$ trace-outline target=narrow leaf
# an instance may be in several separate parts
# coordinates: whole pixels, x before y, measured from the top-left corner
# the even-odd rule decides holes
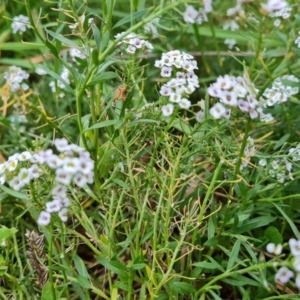
[[[118,120],[105,120],[107,121],[103,121],[99,123],[97,123],[93,125],[89,128],[87,129],[89,130],[102,128],[106,127],[119,125],[122,124],[122,121]]]
[[[234,265],[237,260],[239,254],[241,241],[239,240],[237,240],[231,252],[227,266],[227,270],[231,269]]]
[[[45,29],[46,32],[51,35],[54,39],[58,40],[64,44],[69,46],[72,47],[78,48],[79,47],[76,43],[71,40],[66,38],[61,35],[54,32],[50,30]]]
[[[130,22],[135,20],[143,16],[148,10],[149,9],[145,9],[140,11],[133,13],[135,14],[131,14],[125,17],[115,24],[113,28],[114,29],[123,25]]]

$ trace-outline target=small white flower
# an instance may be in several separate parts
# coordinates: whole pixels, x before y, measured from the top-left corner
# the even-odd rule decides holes
[[[179,103],[179,106],[184,109],[189,109],[191,105],[191,103],[188,99],[184,98],[182,98]]]
[[[80,172],[84,174],[89,174],[87,173],[93,172],[94,166],[94,162],[92,160],[83,158],[80,157],[79,159],[78,166],[78,170],[80,170]]]
[[[172,73],[172,69],[171,67],[163,66],[161,69],[161,76],[164,77],[170,77]]]
[[[171,104],[169,104],[162,106],[162,112],[163,116],[167,117],[173,114],[174,109],[174,105],[170,103]]]
[[[79,159],[77,158],[65,157],[63,160],[62,166],[63,170],[71,174],[75,174],[78,170],[79,172]]]
[[[54,200],[46,203],[46,211],[50,213],[54,212],[58,212],[61,208],[61,202],[57,199]]]
[[[81,51],[78,49],[74,48],[70,48],[69,51],[71,57],[74,62],[76,62],[76,58],[75,60],[76,57],[84,60],[85,58],[86,60],[86,55]]]
[[[170,96],[172,92],[172,89],[169,87],[165,85],[163,85],[160,90],[160,94],[163,96]]]
[[[39,66],[35,69],[35,72],[39,75],[46,75],[47,73],[44,69]]]
[[[269,243],[268,245],[267,243],[266,249],[269,253],[277,255],[280,255],[282,252],[282,248],[283,248],[281,244],[276,245],[273,243]]]
[[[275,280],[277,280],[284,284],[286,284],[294,275],[294,273],[292,271],[285,267],[281,267],[278,271],[275,276]]]
[[[57,169],[56,172],[56,181],[59,183],[61,183],[65,185],[69,185],[71,181],[72,177],[72,174],[71,174],[63,169]]]
[[[5,162],[1,164],[0,165],[0,174],[4,173],[6,169],[7,163]]]
[[[67,208],[63,208],[59,211],[58,215],[62,222],[66,222],[68,218],[68,212]]]
[[[170,96],[170,100],[169,98],[170,102],[176,103],[179,103],[181,100],[181,94],[175,93],[171,93]]]
[[[136,51],[136,47],[130,44],[129,44],[127,48],[126,47],[126,52],[130,54],[134,54]]]
[[[220,96],[220,101],[225,104],[232,106],[237,106],[238,104],[237,97],[236,93],[227,91],[223,91]]]
[[[9,182],[10,187],[16,191],[19,191],[24,185],[24,184],[20,179],[18,176],[16,176],[11,180]]]
[[[196,121],[198,122],[202,122],[204,118],[204,111],[201,110],[197,112],[196,117]]]
[[[1,174],[3,175],[0,175],[0,184],[4,185],[3,184],[5,183],[6,179],[5,174]]]
[[[299,273],[296,278],[295,283],[296,287],[300,290],[300,273]]]
[[[86,176],[85,178],[84,174],[80,173],[78,173],[74,176],[73,181],[77,186],[82,187],[87,183]]]
[[[189,5],[186,6],[186,11],[184,13],[183,17],[185,22],[187,23],[191,23],[191,24],[195,23],[196,18],[197,18],[199,13],[197,11],[193,6]]]
[[[34,158],[38,159],[38,163],[42,164],[46,162],[48,158],[52,156],[53,152],[52,149],[48,149],[44,151],[43,150],[38,153],[38,154],[39,155]]]
[[[258,163],[259,165],[264,167],[265,165],[266,167],[267,161],[266,159],[265,159],[260,159]]]
[[[174,61],[174,57],[166,54],[163,54],[162,57],[161,61],[163,64],[164,65],[170,67],[173,65]]]
[[[63,185],[59,185],[55,186],[52,190],[52,195],[55,197],[65,197],[67,192],[67,187]]]
[[[28,17],[23,15],[18,15],[20,16],[15,16],[11,25],[14,34],[17,33],[18,33],[22,35],[27,29],[28,28],[30,28],[29,22],[29,18]]]
[[[159,68],[163,67],[163,63],[162,60],[156,60],[154,66]]]
[[[19,179],[23,184],[24,185],[29,183],[32,178],[30,170],[25,168],[21,168],[21,169],[18,175]]]
[[[39,216],[38,221],[37,219],[37,224],[41,226],[46,226],[50,223],[51,215],[49,212],[43,211],[42,211]]]
[[[300,257],[300,241],[293,238],[292,237],[289,241],[289,245],[291,252],[294,257]]]
[[[63,160],[58,157],[57,155],[53,154],[46,158],[46,159],[45,163],[52,169],[56,169],[62,165],[63,164]]]
[[[226,76],[220,76],[217,78],[216,85],[218,87],[221,89],[223,89],[227,90],[232,88],[234,84],[233,80],[231,79],[229,75],[224,75]]]
[[[43,173],[43,171],[37,166],[39,165],[33,164],[28,170],[30,174],[31,178],[39,178]]]
[[[61,206],[62,207],[68,207],[70,206],[70,202],[69,198],[65,197],[61,198],[57,198],[58,201],[59,199]]]
[[[134,38],[129,40],[129,44],[133,45],[134,46],[138,49],[141,49],[143,45],[145,42],[144,40],[140,40],[139,38]]]
[[[7,162],[6,169],[10,172],[14,171],[16,168],[18,164],[18,160],[16,158],[12,157],[10,157]]]
[[[66,138],[62,138],[60,139],[56,139],[54,140],[54,144],[57,150],[60,152],[68,151],[69,150],[69,146],[68,142]]]
[[[293,268],[298,272],[300,272],[300,257],[296,257],[295,259],[294,257],[293,264]]]
[[[210,108],[210,113],[214,119],[220,119],[226,112],[226,110],[224,106],[220,103],[216,103],[213,107]]]

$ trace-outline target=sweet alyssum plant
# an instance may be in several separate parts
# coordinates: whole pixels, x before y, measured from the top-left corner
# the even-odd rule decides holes
[[[1,200],[7,215],[2,215],[0,234],[0,272],[5,288],[0,290],[0,297],[7,299],[12,295],[21,299],[268,299],[297,299],[299,288],[299,232],[296,225],[299,214],[298,196],[299,166],[298,116],[299,78],[299,10],[296,1],[258,1],[242,0],[226,2],[146,1],[103,1],[97,4],[74,1],[35,4],[26,0],[24,6],[17,4],[19,15],[14,17],[12,5],[8,4],[4,26],[8,33],[0,35],[3,52],[15,63],[4,69],[1,91],[1,126],[7,130],[2,133],[0,174]],[[289,239],[289,251],[285,243]]]

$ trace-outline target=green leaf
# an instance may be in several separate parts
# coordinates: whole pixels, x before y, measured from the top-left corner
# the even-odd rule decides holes
[[[72,47],[78,48],[79,47],[76,43],[71,40],[66,38],[61,35],[54,32],[50,30],[45,29],[46,32],[51,35],[54,39],[58,40],[64,44],[69,46]]]
[[[196,292],[196,288],[191,284],[186,282],[170,282],[169,285],[171,289],[180,294],[187,294],[194,293]]]
[[[81,259],[78,255],[75,255],[74,258],[74,262],[79,275],[86,278],[89,278],[89,274],[88,273],[85,265]]]
[[[114,178],[112,181],[122,187],[123,189],[128,190],[129,188],[128,186],[124,181],[117,178]]]
[[[108,42],[109,42],[110,36],[109,31],[106,31],[104,35],[102,37],[101,49],[100,49],[99,53],[102,53],[107,46]]]
[[[86,289],[91,289],[92,287],[91,283],[90,282],[87,277],[81,276],[77,276],[76,278],[76,282],[83,288]]]
[[[135,270],[140,270],[145,268],[146,266],[146,264],[145,263],[141,263],[139,264],[135,264],[130,267],[130,269]]]
[[[87,129],[89,130],[102,128],[106,127],[119,125],[122,124],[122,121],[118,120],[107,120],[105,121],[104,121],[97,123],[93,125],[89,128]]]
[[[95,24],[92,24],[91,29],[92,27],[93,34],[96,44],[98,50],[100,51],[101,37],[100,32],[98,28]]]
[[[283,240],[282,236],[276,227],[272,226],[270,226],[265,230],[264,234],[268,239],[270,242],[276,244],[276,245],[281,244],[282,244]]]
[[[230,255],[229,260],[227,266],[227,270],[231,269],[234,265],[237,260],[239,254],[241,241],[239,240],[238,239],[235,243]]]
[[[254,218],[244,222],[241,226],[232,229],[231,232],[236,233],[242,233],[253,229],[262,227],[268,225],[276,219],[276,217],[270,216],[263,216],[255,218]]]
[[[0,189],[1,189],[6,193],[16,198],[17,198],[21,199],[26,200],[28,199],[26,194],[23,194],[19,192],[13,190],[5,186],[0,184]]]
[[[53,300],[57,299],[56,295],[53,295],[52,284],[54,283],[48,282],[44,285],[42,292],[41,299],[44,300]]]
[[[113,29],[117,29],[116,28],[121,26],[125,24],[135,20],[142,17],[148,10],[149,9],[145,9],[140,11],[139,11],[132,14],[130,14],[122,19],[114,25]]]
[[[204,243],[204,246],[215,247],[218,245],[219,241],[217,237],[215,237],[217,236],[213,237],[208,240]]]
[[[237,275],[233,277],[235,278],[228,278],[222,279],[222,281],[231,285],[236,286],[240,286],[249,285],[259,287],[261,287],[261,283],[258,282],[254,280],[249,278],[242,275]]]
[[[5,239],[7,239],[14,235],[17,231],[17,229],[13,227],[12,228],[8,228],[4,226],[1,226],[0,231],[0,246],[2,242]]]
[[[101,82],[102,82],[112,79],[116,78],[119,76],[116,73],[112,72],[105,72],[100,75],[92,79],[92,81],[88,82],[87,87],[92,86]]]
[[[111,271],[115,273],[120,276],[125,277],[129,276],[126,270],[126,266],[125,266],[119,262],[115,261],[111,261],[103,257],[96,257],[97,261],[106,268]]]
[[[193,266],[199,267],[205,269],[210,269],[214,270],[215,269],[219,269],[219,265],[216,263],[214,263],[205,261],[203,262],[198,262],[193,264]]]
[[[129,127],[133,126],[137,124],[144,123],[146,124],[149,123],[147,124],[152,123],[159,124],[160,122],[156,120],[148,119],[137,119],[139,120],[135,120],[131,122],[130,121]]]
[[[273,202],[271,202],[276,208],[283,216],[289,224],[295,236],[299,241],[300,239],[300,234],[297,228],[294,223],[288,216],[278,205]]]
[[[290,138],[290,134],[288,134],[290,133],[286,134],[279,139],[275,145],[273,149],[274,150],[278,149],[279,148]]]

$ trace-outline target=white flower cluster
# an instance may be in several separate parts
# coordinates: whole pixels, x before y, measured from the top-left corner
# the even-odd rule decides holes
[[[75,58],[77,57],[83,60],[86,59],[86,55],[83,52],[76,48],[71,48],[69,51],[69,53],[73,61],[77,63],[77,62]]]
[[[63,67],[63,70],[60,76],[67,84],[70,84],[69,75],[69,70],[67,68]],[[56,91],[55,81],[50,81],[49,85],[53,93],[57,92]],[[61,81],[57,81],[57,87],[61,89],[65,89],[66,85],[62,82]],[[62,98],[66,95],[62,92],[60,92],[59,95],[60,98]]]
[[[285,183],[286,180],[292,180],[294,179],[292,173],[292,164],[285,158],[281,159],[274,159],[270,162],[269,162],[265,159],[260,159],[258,163],[260,166],[265,167],[268,169],[268,173],[272,178],[276,178],[277,182],[281,184]]]
[[[266,99],[263,105],[264,107],[273,106],[273,105],[285,102],[292,96],[298,93],[300,88],[287,85],[286,86],[285,80],[287,83],[290,82],[299,83],[299,79],[297,78],[293,75],[284,75],[284,76],[276,78],[271,87],[266,89],[263,94],[263,97],[266,98]]]
[[[46,211],[42,212],[38,220],[38,225],[47,225],[50,221],[50,214],[57,211],[62,221],[67,221],[66,209],[69,205],[69,201],[66,195],[67,187],[73,183],[82,188],[84,185],[93,183],[93,176],[94,162],[91,160],[89,152],[87,152],[82,148],[74,144],[69,145],[67,139],[63,138],[54,140],[54,145],[60,154],[56,156],[51,149],[44,150],[33,154],[28,151],[11,155],[6,162],[0,165],[0,184],[7,182],[12,189],[18,191],[28,184],[32,181],[39,178],[43,175],[45,170],[47,174],[51,172],[55,173],[54,187],[52,190],[53,200],[46,203]]]
[[[235,31],[239,30],[240,26],[238,22],[239,22],[241,18],[245,18],[245,13],[242,7],[243,2],[237,1],[236,7],[232,7],[227,10],[227,16],[232,19],[230,19],[226,20],[223,25],[223,29],[226,30]],[[228,47],[229,49],[233,49],[237,42],[236,39],[230,38],[225,38],[224,42]]]
[[[296,277],[295,283],[296,287],[300,290],[300,240],[297,240],[293,238],[292,237],[289,241],[289,243],[290,251],[292,256],[292,260],[287,259],[289,260],[286,261],[286,265],[290,266],[290,268],[294,270],[294,271],[292,271],[287,267],[285,266],[280,268],[277,272],[275,276],[275,280],[279,281],[284,284],[288,283],[290,279],[294,277],[294,273],[295,270],[297,276]],[[283,246],[280,244],[276,245],[273,243],[269,243],[266,248],[268,252],[272,254],[279,255],[282,253]]]
[[[201,7],[198,11],[192,6],[187,4],[186,9],[183,15],[183,18],[186,23],[195,24],[201,24],[208,21],[207,15],[211,10],[212,12],[212,8],[211,6],[207,6],[207,8],[201,9]]]
[[[159,36],[158,33],[157,26],[160,20],[160,18],[156,18],[154,19],[150,22],[146,23],[144,27],[145,32],[152,35],[152,38],[157,38]]]
[[[193,56],[184,52],[180,52],[179,50],[175,50],[162,54],[161,60],[155,60],[155,67],[161,68],[161,77],[170,77],[175,73],[176,78],[170,79],[167,83],[162,86],[160,90],[160,94],[169,98],[170,103],[162,107],[162,111],[164,116],[171,116],[175,108],[173,103],[177,103],[181,108],[186,109],[190,109],[191,103],[187,98],[190,94],[194,92],[199,85],[198,76],[194,72],[195,69],[198,69],[196,61]],[[173,67],[176,67],[174,72]]]
[[[252,156],[253,157],[255,155],[256,151],[254,144],[254,140],[250,137],[248,137],[246,146],[244,150],[244,156],[242,160],[242,162],[240,166],[240,170],[242,170],[246,167],[247,167],[250,162]]]
[[[151,43],[145,40],[139,38],[137,34],[133,33],[130,33],[120,42],[116,45],[124,44],[128,46],[127,47],[125,50],[128,54],[133,54],[137,52],[138,51],[142,51],[148,53],[152,51],[153,49],[153,47]],[[124,33],[122,32],[123,33],[119,33],[114,37],[117,39]]]
[[[20,16],[15,16],[11,25],[14,34],[17,33],[21,34],[22,35],[25,31],[26,33],[27,28],[30,28],[29,19],[28,17],[23,15],[18,15]]]
[[[281,22],[280,18],[284,19],[288,19],[291,15],[292,8],[289,5],[286,0],[268,0],[268,2],[264,4],[263,2],[261,5],[261,7],[268,13],[271,18],[276,18],[274,24],[277,28],[281,23]]]
[[[293,161],[300,161],[300,143],[294,148],[290,148],[289,150],[289,154],[292,158]]]
[[[219,76],[216,82],[210,85],[208,89],[208,94],[213,97],[221,99],[219,100],[221,101],[217,103],[210,109],[210,113],[214,119],[219,119],[223,117],[229,119],[230,117],[232,108],[237,108],[241,111],[245,113],[249,114],[250,118],[254,119],[259,117],[261,121],[265,122],[269,122],[273,120],[273,117],[269,114],[264,114],[262,110],[262,105],[256,98],[256,94],[258,91],[246,76],[240,77],[235,77],[226,75],[224,76]]]
[[[297,47],[300,48],[300,32],[299,30],[298,35],[299,35],[295,41],[295,44],[297,44]]]
[[[14,66],[10,66],[7,73],[6,71],[4,74],[4,78],[6,81],[6,83],[10,86],[10,90],[11,92],[15,92],[20,89],[24,90],[25,91],[29,89],[29,86],[25,83],[23,81],[29,78],[29,74],[19,67]]]

